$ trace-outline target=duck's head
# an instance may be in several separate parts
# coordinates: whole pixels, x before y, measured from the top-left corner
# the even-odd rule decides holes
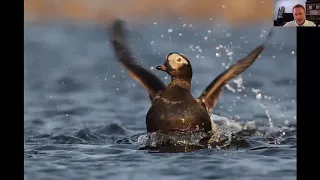
[[[166,72],[172,77],[175,78],[191,79],[193,74],[191,64],[187,57],[184,55],[180,53],[173,52],[173,53],[168,54],[166,58],[165,63],[162,65],[157,66],[156,69],[159,70]]]

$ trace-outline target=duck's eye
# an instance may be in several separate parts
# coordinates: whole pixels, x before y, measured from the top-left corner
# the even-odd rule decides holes
[[[177,58],[176,60],[177,62],[181,62],[181,58]]]

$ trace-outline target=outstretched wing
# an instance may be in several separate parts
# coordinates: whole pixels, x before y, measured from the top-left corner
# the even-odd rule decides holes
[[[241,59],[235,64],[226,70],[217,77],[210,83],[199,97],[197,100],[199,103],[205,105],[205,106],[209,112],[210,111],[215,107],[218,100],[221,94],[222,89],[227,83],[230,80],[237,76],[244,71],[253,64],[263,50],[266,42],[269,40],[273,32],[273,30],[271,30],[268,35],[265,42],[264,43],[253,50],[245,57]]]
[[[119,62],[127,69],[130,76],[134,79],[148,91],[151,102],[152,101],[157,93],[165,89],[165,85],[152,73],[146,69],[141,66],[135,59],[132,55],[130,51],[128,43],[126,39],[126,31],[124,27],[124,22],[121,20],[116,20],[112,23],[111,27],[110,40],[112,47]]]

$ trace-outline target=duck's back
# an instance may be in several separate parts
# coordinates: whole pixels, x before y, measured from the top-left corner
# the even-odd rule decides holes
[[[207,112],[205,108],[200,105],[192,96],[189,91],[181,88],[170,88],[163,92],[159,97],[160,98],[155,99],[147,114],[146,118],[147,130],[149,132],[162,131],[160,132],[181,131],[202,131],[207,132],[211,130],[211,122],[210,117]]]

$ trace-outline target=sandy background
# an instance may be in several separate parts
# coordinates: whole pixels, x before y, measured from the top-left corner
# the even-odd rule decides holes
[[[63,19],[75,21],[88,21],[96,23],[105,23],[115,18],[143,20],[145,21],[150,20],[165,21],[174,17],[179,18],[187,18],[191,21],[206,21],[211,18],[214,20],[221,20],[226,21],[230,24],[235,25],[243,25],[259,21],[268,20],[273,21],[273,12],[274,0],[173,0],[90,0],[25,0],[24,8],[25,22],[39,22],[50,21],[58,19]]]

